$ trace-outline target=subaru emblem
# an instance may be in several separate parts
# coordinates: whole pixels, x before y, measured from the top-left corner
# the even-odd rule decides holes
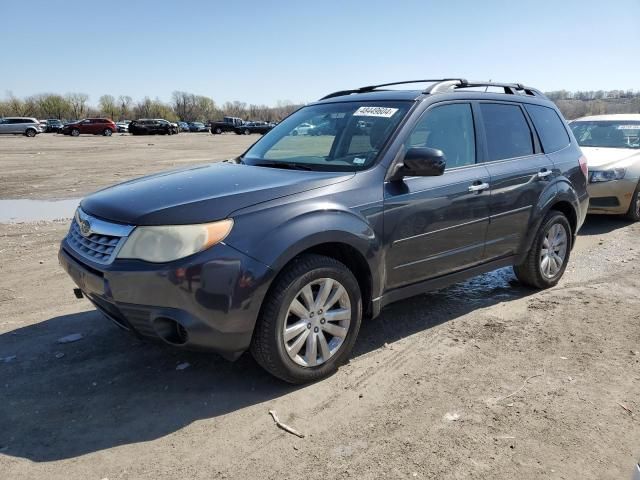
[[[91,233],[91,226],[88,220],[82,219],[80,219],[79,224],[80,229],[80,233],[85,237],[88,237]]]

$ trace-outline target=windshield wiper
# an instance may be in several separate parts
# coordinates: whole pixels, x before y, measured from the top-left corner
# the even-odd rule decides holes
[[[268,167],[285,169],[298,170],[313,171],[314,169],[310,166],[302,164],[297,163],[277,162],[259,162],[252,164],[253,166]]]

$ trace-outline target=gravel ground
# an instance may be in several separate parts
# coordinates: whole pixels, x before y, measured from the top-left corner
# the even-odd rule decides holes
[[[326,381],[301,387],[288,386],[266,375],[247,354],[232,364],[214,356],[141,343],[104,320],[86,301],[73,298],[73,284],[57,265],[56,249],[67,228],[66,222],[0,224],[0,477],[10,479],[237,479],[418,478],[449,479],[629,479],[634,461],[640,460],[640,224],[631,225],[617,218],[587,218],[563,281],[555,288],[537,293],[519,286],[509,268],[389,306],[379,318],[364,323],[351,361]],[[0,138],[0,198],[55,198],[76,196],[114,181],[183,164],[234,156],[256,137],[181,135],[173,137],[80,137]],[[267,411],[275,409],[281,420],[305,434],[303,440],[277,428]],[[81,333],[81,340],[58,344],[59,338]],[[18,167],[25,159],[32,163],[27,170]]]

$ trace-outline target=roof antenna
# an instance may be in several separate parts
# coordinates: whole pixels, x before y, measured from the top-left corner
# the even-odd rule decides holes
[[[488,90],[489,85],[487,85],[485,89],[485,94]],[[492,82],[492,78],[491,80],[490,78],[488,83],[491,83]]]

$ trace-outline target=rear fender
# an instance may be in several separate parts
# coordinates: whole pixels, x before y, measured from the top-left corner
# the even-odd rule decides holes
[[[541,226],[544,219],[550,210],[560,203],[563,202],[570,205],[573,210],[574,218],[569,220],[574,230],[574,234],[572,240],[572,248],[575,241],[575,233],[580,224],[580,203],[575,192],[571,186],[567,181],[561,180],[550,185],[539,198],[538,203],[534,207],[526,234],[519,249],[519,253],[516,257],[515,264],[519,264],[523,262],[532,247],[537,233]]]

